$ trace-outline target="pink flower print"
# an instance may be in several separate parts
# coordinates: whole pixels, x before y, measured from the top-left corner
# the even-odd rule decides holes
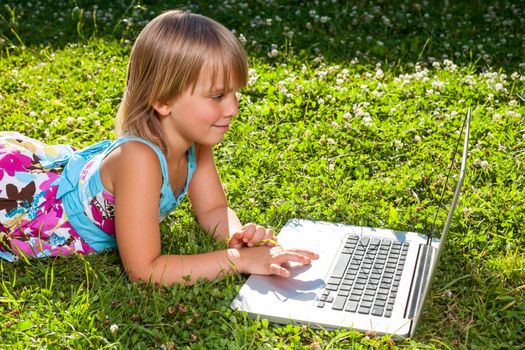
[[[26,171],[26,169],[32,165],[32,159],[22,154],[18,151],[13,151],[9,152],[0,154],[0,169],[2,169],[10,176],[14,176],[15,172],[20,171]]]

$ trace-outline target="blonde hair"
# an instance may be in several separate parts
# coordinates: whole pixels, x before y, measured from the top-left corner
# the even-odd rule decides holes
[[[171,10],[160,15],[147,24],[135,41],[129,59],[125,92],[117,114],[116,125],[117,136],[132,135],[141,137],[156,144],[166,153],[166,142],[160,126],[160,119],[153,106],[157,102],[167,103],[190,88],[194,89],[200,73],[205,64],[211,68],[211,81],[213,86],[218,77],[222,78],[224,90],[229,90],[231,81],[237,89],[245,86],[247,81],[247,63],[245,53],[239,41],[230,31],[216,21],[201,15],[175,10]]]

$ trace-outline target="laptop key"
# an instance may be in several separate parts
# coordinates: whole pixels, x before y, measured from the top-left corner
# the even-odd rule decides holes
[[[377,316],[382,316],[382,315],[384,311],[385,310],[381,307],[377,306],[373,306],[371,312],[372,315]]]
[[[341,278],[335,278],[333,277],[329,279],[328,284],[334,284],[339,285],[341,282]]]
[[[358,302],[359,300],[360,302],[361,296],[362,295],[359,295],[352,293],[349,298],[350,300]]]
[[[374,299],[375,298],[371,295],[369,295],[365,293],[365,294],[362,299],[364,301],[373,301]]]
[[[343,310],[344,305],[346,301],[346,298],[347,297],[338,295],[335,299],[333,305],[332,304],[332,309],[337,310]]]
[[[376,238],[372,238],[370,241],[370,245],[373,246],[371,245],[375,246],[380,245],[378,244],[382,241],[380,239]]]
[[[335,290],[337,290],[339,286],[336,284],[330,284],[330,283],[326,285],[325,290],[337,291]]]
[[[346,297],[349,297],[347,296],[351,293],[349,291],[341,290],[338,293],[338,295]]]
[[[332,273],[332,278],[342,278],[346,270],[347,265],[350,260],[351,256],[350,254],[341,254],[337,263]]]
[[[367,246],[370,240],[370,238],[365,236],[366,237],[361,237],[359,243],[363,246]]]
[[[383,307],[386,305],[385,301],[377,300],[374,302],[374,306],[378,306]]]
[[[364,314],[369,314],[370,312],[370,307],[368,307],[360,306],[358,310],[359,313]]]
[[[349,300],[346,305],[345,311],[352,312],[356,312],[358,307],[358,303],[357,301]]]

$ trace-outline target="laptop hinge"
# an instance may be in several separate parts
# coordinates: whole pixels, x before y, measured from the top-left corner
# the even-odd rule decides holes
[[[419,306],[424,297],[425,292],[429,281],[433,257],[437,249],[430,245],[424,244],[420,244],[419,249],[416,266],[412,280],[407,306],[405,312],[405,318],[411,319],[415,316]]]

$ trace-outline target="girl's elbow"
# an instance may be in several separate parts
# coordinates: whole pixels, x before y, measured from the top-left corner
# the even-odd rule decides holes
[[[168,278],[167,273],[168,272],[167,265],[160,266],[157,264],[153,263],[131,269],[130,268],[126,269],[127,275],[130,282],[141,282],[155,284],[165,284]]]

